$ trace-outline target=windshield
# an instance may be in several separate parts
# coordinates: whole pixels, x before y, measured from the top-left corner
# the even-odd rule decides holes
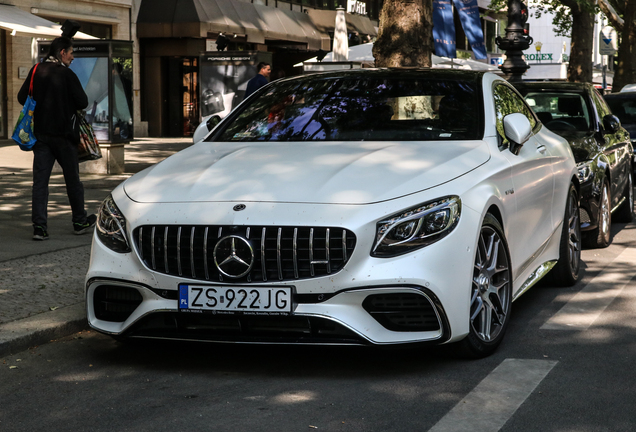
[[[275,82],[250,99],[220,132],[210,139],[221,141],[387,141],[482,139],[481,113],[481,97],[474,83],[464,81],[373,77],[322,78],[318,76],[311,79],[300,79]]]
[[[591,129],[590,112],[583,96],[577,93],[561,92],[529,92],[525,97],[526,100],[536,114],[540,121],[548,128],[555,131],[588,131]]]

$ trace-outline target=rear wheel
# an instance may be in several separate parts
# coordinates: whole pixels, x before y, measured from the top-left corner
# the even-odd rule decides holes
[[[603,183],[599,205],[597,221],[597,228],[585,234],[585,245],[590,248],[604,248],[608,246],[610,242],[611,232],[611,217],[609,183],[606,178]]]
[[[634,196],[633,187],[632,170],[630,166],[627,184],[623,195],[625,199],[623,203],[615,213],[614,218],[615,221],[627,223],[632,221],[634,217]]]
[[[475,255],[470,302],[469,327],[469,333],[465,339],[458,343],[457,347],[461,356],[475,358],[485,357],[493,353],[502,341],[510,319],[511,299],[511,272],[509,251],[501,225],[491,214],[487,214],[481,228]]]
[[[563,221],[563,225],[560,242],[559,255],[559,260],[556,265],[549,274],[554,284],[561,286],[572,286],[577,282],[581,265],[580,255],[581,253],[581,236],[579,215],[578,194],[574,185],[571,185],[570,188]]]

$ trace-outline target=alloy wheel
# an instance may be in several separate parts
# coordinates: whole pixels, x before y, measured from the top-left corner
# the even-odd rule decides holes
[[[470,310],[470,324],[476,336],[484,342],[490,342],[497,338],[503,328],[509,313],[511,292],[510,285],[510,266],[503,239],[492,227],[486,225],[482,227],[475,259]]]

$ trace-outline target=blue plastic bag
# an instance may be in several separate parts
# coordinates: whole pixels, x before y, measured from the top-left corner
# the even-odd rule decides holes
[[[37,140],[34,134],[33,127],[33,115],[36,104],[36,101],[32,99],[33,91],[33,79],[39,64],[36,64],[31,75],[29,91],[26,101],[20,114],[12,135],[12,139],[16,142],[23,151],[30,151]]]
[[[29,94],[20,114],[13,133],[12,138],[19,146],[24,151],[30,151],[37,140],[33,132],[33,113],[36,103]]]

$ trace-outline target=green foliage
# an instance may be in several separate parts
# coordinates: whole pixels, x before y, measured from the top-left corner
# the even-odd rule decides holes
[[[541,2],[535,1],[526,1],[531,16],[538,18],[544,14],[549,13],[553,15],[554,33],[559,36],[571,37],[572,25],[572,15],[571,8],[580,5],[583,10],[587,13],[595,14],[599,12],[598,6],[591,0],[546,0]],[[507,5],[507,0],[492,0],[488,8],[498,11],[502,11]],[[616,1],[610,1],[613,5]]]
[[[113,63],[120,64],[122,67],[123,73],[127,76],[132,76],[133,65],[133,61],[132,58],[124,58],[114,57],[113,59]]]

